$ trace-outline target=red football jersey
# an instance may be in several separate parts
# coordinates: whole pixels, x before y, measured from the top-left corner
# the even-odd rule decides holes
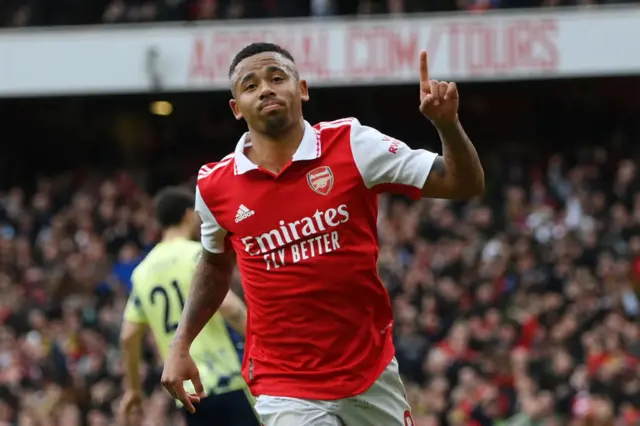
[[[372,385],[394,356],[391,328],[393,320],[389,297],[377,274],[378,241],[377,234],[378,194],[382,192],[403,193],[417,200],[437,154],[423,150],[412,150],[403,143],[349,118],[312,126],[306,122],[303,139],[291,162],[277,175],[255,166],[244,153],[250,144],[248,133],[241,138],[234,152],[219,162],[203,166],[199,173],[196,194],[196,208],[202,219],[202,245],[213,254],[235,249],[248,309],[247,331],[243,368],[243,374],[253,394],[329,400],[344,398],[363,392]]]

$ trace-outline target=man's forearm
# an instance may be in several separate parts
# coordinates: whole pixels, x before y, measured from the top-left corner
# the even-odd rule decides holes
[[[484,174],[477,151],[458,120],[451,123],[436,123],[436,127],[442,142],[443,150],[443,156],[437,159],[432,168],[432,172],[437,173],[441,179],[444,179],[451,183],[450,187],[456,196],[464,198],[477,195],[484,191]]]
[[[219,308],[227,294],[232,270],[232,264],[228,259],[228,255],[220,255],[209,253],[204,249],[196,270],[177,331],[173,341],[174,345],[190,346],[195,338]]]
[[[135,392],[141,392],[141,386],[142,386],[139,373],[140,353],[135,351],[134,348],[125,347],[124,350],[125,367],[124,370],[125,382],[129,389]],[[139,346],[138,350],[142,350]]]
[[[141,392],[140,367],[140,362],[142,350],[142,343],[146,327],[124,320],[121,336],[121,343],[124,365],[124,381],[126,386],[131,390],[137,392]]]

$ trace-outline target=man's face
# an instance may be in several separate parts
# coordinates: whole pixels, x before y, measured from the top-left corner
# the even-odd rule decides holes
[[[309,99],[306,81],[299,80],[295,64],[281,54],[270,52],[265,52],[247,58],[239,63],[231,78],[234,99],[230,100],[230,105],[236,119],[244,118],[250,128],[273,137],[277,137],[292,126],[299,122],[302,116],[302,102]]]

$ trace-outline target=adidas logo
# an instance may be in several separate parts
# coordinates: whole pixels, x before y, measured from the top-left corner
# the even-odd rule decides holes
[[[239,207],[235,217],[235,222],[238,223],[247,218],[255,214],[255,211],[253,210],[248,209],[245,205],[241,204]]]

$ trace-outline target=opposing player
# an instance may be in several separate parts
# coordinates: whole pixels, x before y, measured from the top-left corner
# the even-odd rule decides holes
[[[194,197],[190,191],[179,188],[167,188],[158,194],[156,201],[156,217],[163,229],[162,240],[133,272],[132,279],[133,284],[131,296],[125,310],[121,339],[125,371],[126,391],[121,403],[121,416],[127,419],[134,408],[140,404],[142,395],[139,368],[142,342],[146,329],[150,327],[162,357],[166,356],[179,319],[201,250],[201,244],[190,239],[197,233],[200,222],[197,214],[193,211]],[[201,334],[192,342],[191,355],[197,364],[201,375],[191,378],[196,391],[204,397],[198,407],[198,413],[185,413],[188,426],[255,426],[259,424],[252,406],[253,400],[240,373],[240,363],[235,346],[229,336],[225,319],[243,336],[246,328],[246,310],[243,302],[231,291],[224,295],[220,311],[207,322]]]
[[[420,54],[420,111],[436,126],[442,140],[443,155],[415,149],[351,118],[311,125],[302,118],[302,102],[309,100],[307,83],[301,79],[291,54],[277,45],[260,43],[247,46],[234,58],[229,72],[233,97],[230,104],[234,117],[246,120],[249,130],[239,141],[233,154],[201,168],[196,193],[196,208],[203,222],[201,233],[204,248],[187,303],[164,368],[162,382],[169,392],[189,406],[199,397],[183,390],[182,382],[197,377],[197,369],[188,352],[193,340],[225,298],[232,269],[232,255],[236,252],[248,306],[247,343],[242,370],[253,394],[258,396],[256,407],[264,426],[413,425],[394,355],[392,332],[393,317],[389,297],[377,274],[378,248],[376,222],[378,193],[397,192],[416,199],[423,197],[466,199],[484,192],[484,174],[476,152],[458,120],[458,94],[456,84],[429,80],[426,51]]]

